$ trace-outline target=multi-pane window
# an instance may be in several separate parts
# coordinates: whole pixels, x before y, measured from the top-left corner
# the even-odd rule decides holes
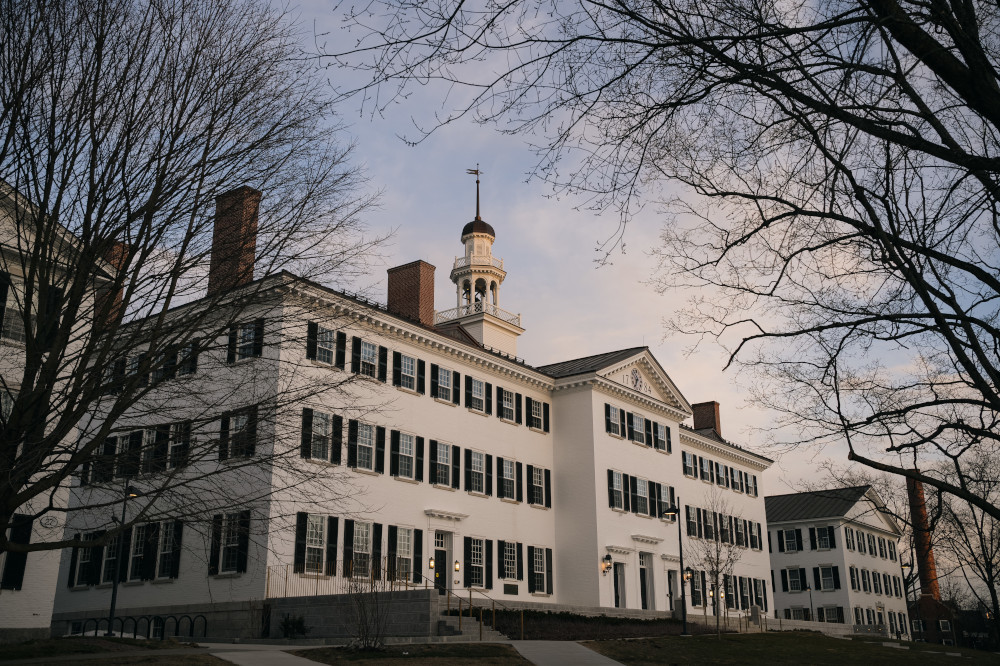
[[[501,555],[503,578],[508,579],[517,579],[517,544],[514,542],[504,542],[503,551]]]
[[[231,513],[224,516],[222,535],[221,565],[220,572],[224,573],[229,572],[234,572],[237,570],[239,561],[239,543],[240,539],[239,520],[239,513]]]
[[[860,572],[861,576],[862,590],[865,592],[871,592],[871,579],[870,572],[862,568]]]
[[[889,559],[896,562],[896,554],[895,545],[891,540],[887,543]]]
[[[829,532],[827,527],[818,527],[816,529],[817,549],[830,549],[829,536]]]
[[[720,463],[716,462],[715,465],[715,472],[716,484],[720,486],[725,486],[727,477],[725,472],[726,466]]]
[[[104,549],[104,560],[103,560],[101,581],[106,583],[112,582],[117,574],[118,568],[118,558],[120,553],[121,535],[119,534],[111,539]]]
[[[167,578],[172,576],[175,568],[174,558],[179,556],[179,553],[175,552],[176,524],[172,522],[161,522],[159,532],[158,557],[158,562],[156,576],[159,578]]]
[[[367,424],[358,424],[357,457],[357,466],[359,469],[374,470],[374,426]]]
[[[152,528],[148,525],[136,525],[132,531],[131,558],[130,557],[128,580],[141,580],[144,572],[144,563],[145,545],[149,537],[149,533]]]
[[[531,407],[528,425],[531,427],[541,429],[543,426],[543,403],[537,400],[531,400],[530,403]]]
[[[868,551],[870,555],[875,556],[876,554],[876,540],[874,535],[868,533],[867,537],[868,543]]]
[[[645,441],[645,419],[640,415],[634,413],[630,415],[631,419],[632,432],[630,434],[630,439],[635,442],[644,443]]]
[[[355,522],[354,529],[353,549],[352,572],[354,577],[368,577],[370,572],[371,560],[371,523],[363,522]]]
[[[857,543],[857,548],[859,553],[864,554],[866,553],[866,545],[865,534],[859,531],[856,531]]]
[[[872,587],[875,594],[882,594],[882,585],[881,576],[877,572],[873,572],[872,577]]]
[[[656,449],[665,451],[668,450],[668,444],[670,440],[670,433],[668,427],[659,423],[655,423],[653,428],[655,441],[654,445]]]
[[[485,458],[483,452],[471,451],[469,455],[470,465],[470,475],[469,473],[470,487],[471,492],[484,493],[484,480]]]
[[[898,597],[902,596],[901,589],[900,580],[898,576],[894,576],[892,581],[893,583],[894,596]]]
[[[799,569],[792,568],[794,569],[788,569],[788,575],[787,573],[789,591],[796,592],[801,591],[802,589]]]
[[[332,432],[332,418],[330,414],[314,411],[313,416],[310,455],[311,459],[328,460],[329,456],[329,450]]]
[[[434,483],[447,486],[451,485],[450,484],[451,456],[451,446],[445,443],[438,442],[437,445],[437,459],[436,468],[434,471]]]
[[[501,392],[501,411],[500,415],[503,419],[511,421],[515,420],[514,393],[510,391],[502,389]]]
[[[510,460],[504,459],[500,472],[500,482],[502,486],[503,493],[503,497],[513,499],[515,498],[515,462]]]
[[[609,432],[615,435],[622,436],[623,434],[620,430],[620,417],[619,408],[614,406],[609,406]]]
[[[364,375],[375,377],[376,375],[378,359],[378,347],[373,343],[362,340],[361,345],[360,367],[359,372]]]
[[[323,573],[323,560],[326,542],[325,537],[325,525],[326,521],[324,516],[319,515],[309,514],[307,522],[306,538],[305,571],[308,573]]]
[[[827,566],[820,567],[821,581],[821,590],[831,590],[835,589],[835,581],[833,567]]]
[[[854,534],[854,530],[849,527],[845,527],[844,530],[846,548],[853,551],[855,549]]]
[[[451,371],[445,368],[438,367],[438,372],[437,393],[436,397],[442,400],[449,401],[452,399],[451,389],[452,375]]]
[[[254,322],[239,324],[237,334],[236,360],[241,360],[254,357],[254,352],[256,337],[257,327]]]
[[[700,460],[700,476],[701,480],[711,482],[712,478],[712,462],[706,458],[702,457]]]
[[[886,548],[886,540],[882,537],[878,537],[878,546],[879,556],[884,559],[887,557]]]
[[[336,347],[336,335],[334,330],[329,329],[319,326],[317,330],[316,360],[323,363],[330,364],[334,363]]]
[[[400,358],[400,386],[407,389],[414,390],[416,385],[416,369],[417,363],[414,357],[402,355]]]
[[[545,548],[537,547],[533,549],[532,577],[533,575],[533,589],[539,591],[546,591],[545,578],[546,571],[545,562]]]
[[[634,511],[642,515],[648,514],[648,482],[644,479],[637,479],[636,488],[637,486],[636,506],[633,507]]]
[[[528,500],[530,504],[543,505],[545,501],[545,496],[544,469],[539,467],[531,467],[531,477],[529,480],[529,495]]]
[[[468,564],[470,585],[476,587],[482,587],[485,581],[484,574],[484,539],[472,538],[470,541],[471,558]]]
[[[230,446],[229,457],[234,458],[249,457],[255,444],[254,440],[255,434],[252,427],[250,410],[243,410],[233,414],[230,418]]]
[[[686,507],[687,531],[688,536],[698,536],[699,530],[698,514],[694,508],[689,506]]]
[[[406,433],[400,433],[399,440],[398,475],[403,478],[413,478],[414,464],[414,435]]]
[[[2,337],[9,340],[21,343],[26,343],[26,337],[23,314],[19,301],[21,297],[17,294],[14,284],[8,287],[3,319]],[[32,327],[36,318],[32,314],[30,318]],[[21,285],[16,285],[20,289]]]
[[[484,382],[481,380],[473,378],[469,378],[470,384],[471,399],[468,407],[477,411],[484,411],[485,407],[485,403],[484,401],[485,395]]]
[[[694,477],[696,476],[694,465],[694,455],[682,450],[682,461],[683,473],[685,476]]]
[[[612,476],[612,499],[613,507],[617,509],[623,509],[623,493],[622,484],[623,482],[622,473],[618,471],[613,471]]]
[[[795,552],[801,550],[802,544],[798,543],[797,536],[797,532],[793,529],[788,530],[784,530],[784,534],[785,548],[786,552]]]
[[[413,532],[412,528],[398,527],[396,533],[397,533],[396,552],[396,576],[397,580],[404,581],[410,580],[410,574],[412,570],[412,554]]]

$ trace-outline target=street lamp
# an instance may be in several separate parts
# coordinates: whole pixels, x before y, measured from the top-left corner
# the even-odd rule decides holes
[[[674,517],[677,523],[678,529],[679,563],[681,574],[680,586],[681,590],[682,630],[681,636],[688,636],[687,623],[686,594],[685,591],[685,581],[691,578],[691,571],[690,566],[685,572],[683,556],[683,546],[682,527],[680,517],[680,509],[679,496],[676,496],[674,505],[670,507],[661,508],[659,517]]]
[[[813,604],[812,587],[806,583],[806,589],[809,593],[810,604],[810,608],[809,621],[815,621],[813,611]]]
[[[606,576],[607,572],[611,569],[613,564],[613,560],[610,554],[606,554],[601,561],[601,566],[602,576]]]
[[[901,563],[901,568],[903,575],[904,589],[909,612],[910,597],[909,592],[912,583],[915,583],[915,577],[913,573],[913,566],[912,561],[907,563]],[[920,627],[921,639],[923,639],[925,634],[922,620],[920,616],[920,608],[915,590],[913,609],[916,613],[918,625]],[[918,640],[912,630],[912,621],[910,634],[913,641]]]
[[[117,537],[118,541],[118,552],[115,561],[115,565],[117,570],[113,572],[112,579],[112,590],[109,614],[109,624],[106,636],[110,637],[114,636],[113,628],[113,624],[115,616],[119,579],[119,575],[124,559],[128,554],[126,550],[124,525],[126,521],[126,516],[127,502],[129,498],[139,496],[126,480],[126,484],[123,490],[122,514],[119,526],[121,529]]]

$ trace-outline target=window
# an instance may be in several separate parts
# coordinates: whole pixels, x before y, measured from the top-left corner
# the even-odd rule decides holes
[[[20,282],[8,285],[5,306],[3,313],[3,325],[1,335],[5,339],[20,343],[26,343],[25,322],[21,305],[19,291],[23,291],[23,286]],[[35,315],[31,314],[29,325],[34,328]]]
[[[731,487],[734,491],[742,493],[744,489],[743,488],[743,477],[742,479],[743,471],[738,471],[734,468],[730,466]]]
[[[939,630],[942,632],[951,632],[950,620],[939,620],[938,622],[939,626]]]
[[[223,522],[221,559],[221,567],[220,571],[224,573],[237,571],[240,559],[239,549],[240,541],[240,537],[239,514],[235,513],[225,514]]]
[[[414,435],[406,433],[400,433],[399,438],[398,475],[398,477],[413,479],[414,463]]]
[[[469,487],[466,489],[477,493],[485,493],[484,473],[485,467],[485,456],[482,452],[474,451],[468,451],[469,458],[468,462],[469,466]]]
[[[543,593],[546,589],[546,583],[545,576],[546,572],[545,549],[540,547],[533,548],[532,567],[532,586],[535,591]]]
[[[179,353],[178,362],[176,369],[176,375],[179,376],[193,374],[197,371],[197,365],[200,341],[196,339],[191,341],[182,347]]]
[[[798,592],[803,590],[800,574],[800,570],[796,568],[787,569],[788,585],[789,591],[794,592]]]
[[[514,421],[515,417],[514,396],[513,392],[501,388],[501,406],[500,417],[505,420]]]
[[[516,495],[515,488],[515,461],[504,459],[501,466],[500,483],[501,483],[502,497],[511,499],[515,499]]]
[[[361,340],[360,374],[366,375],[372,377],[376,377],[378,362],[378,347],[373,343]]]
[[[470,552],[471,556],[468,565],[468,578],[470,586],[477,587],[483,587],[485,583],[484,568],[484,540],[479,538],[470,538]]]
[[[138,525],[132,528],[132,539],[129,568],[128,580],[132,581],[141,580],[144,572],[144,559],[146,543],[149,539],[152,529],[150,525]]]
[[[445,443],[437,442],[437,458],[436,467],[434,471],[434,483],[446,486],[450,486],[451,454],[451,446]]]
[[[887,559],[886,542],[885,538],[879,537],[878,540],[878,546],[879,556],[883,559]]]
[[[871,592],[871,580],[870,571],[863,569],[860,570],[861,575],[862,589],[865,592]]]
[[[645,443],[645,419],[640,415],[634,413],[629,416],[631,421],[630,426],[629,439],[632,441],[643,444]]]
[[[485,410],[485,395],[484,382],[478,379],[467,377],[470,385],[469,402],[467,406],[471,409],[481,412]]]
[[[177,523],[173,522],[160,522],[158,552],[158,566],[156,572],[156,578],[169,578],[176,577],[179,568],[180,546],[180,529]]]
[[[396,580],[403,581],[409,581],[412,568],[412,556],[413,532],[412,528],[400,527],[396,527],[396,559],[395,566]]]
[[[532,428],[541,429],[543,428],[543,405],[540,401],[531,399],[529,401],[530,407],[530,411],[528,415],[528,426]]]
[[[309,514],[307,519],[305,565],[305,573],[323,574],[323,563],[326,544],[325,529],[325,516]]]
[[[113,537],[104,548],[104,558],[102,568],[101,582],[106,583],[112,582],[117,574],[121,542],[121,536],[120,534]]]
[[[611,500],[611,506],[616,509],[623,509],[622,480],[622,473],[618,471],[612,471],[611,474],[612,479]]]
[[[546,502],[546,469],[533,466],[529,466],[530,472],[529,476],[528,499],[529,504],[548,506],[548,502]]]
[[[797,531],[793,529],[783,530],[784,535],[785,549],[786,552],[796,552],[802,550],[802,544],[798,543]]]
[[[874,535],[868,533],[867,537],[868,543],[868,551],[871,556],[876,556],[876,540]]]
[[[310,451],[310,458],[324,461],[329,459],[329,450],[332,433],[332,419],[331,415],[323,412],[314,411],[313,414]]]
[[[654,423],[654,447],[658,450],[670,452],[670,428],[660,423]]]
[[[333,365],[336,351],[336,335],[334,330],[328,329],[318,325],[316,339],[316,360],[320,362]]]
[[[683,473],[685,476],[694,477],[696,476],[694,465],[694,456],[686,451],[682,451],[682,463]]]
[[[517,544],[514,542],[503,542],[502,563],[502,578],[509,579],[518,579],[517,570]]]
[[[824,526],[815,529],[816,534],[817,548],[820,549],[829,549],[830,547],[829,533],[828,528]]]
[[[415,357],[400,355],[400,386],[410,390],[415,390],[416,384],[416,369],[417,365]]]
[[[857,539],[857,549],[859,553],[864,554],[866,553],[866,545],[865,534],[859,530],[855,532]]]
[[[375,430],[374,425],[359,423],[358,428],[357,453],[357,467],[363,469],[371,471],[374,470],[374,462]]]
[[[898,576],[893,576],[893,584],[894,596],[898,597],[902,597],[901,590],[900,580]]]
[[[895,544],[890,540],[887,545],[888,547],[888,551],[889,559],[896,562],[896,555]]]
[[[864,622],[863,610],[859,607],[855,607],[854,610],[855,624],[862,625]]]
[[[452,375],[451,371],[445,368],[438,367],[437,392],[436,397],[442,400],[451,401],[452,397],[451,389]]]
[[[243,410],[233,413],[229,418],[228,426],[229,450],[229,458],[243,458],[252,456],[254,452],[256,435],[256,408],[248,410]]]
[[[624,436],[620,429],[621,417],[619,408],[614,406],[608,406],[608,417],[606,420],[609,433],[618,436]]]
[[[352,574],[355,577],[367,578],[369,576],[371,564],[371,523],[361,522],[355,522],[354,527]]]
[[[648,500],[648,481],[644,479],[637,479],[636,486],[637,490],[636,499],[636,506],[633,507],[633,511],[641,515],[648,515],[649,511]]]
[[[722,464],[717,462],[715,465],[715,474],[716,484],[720,486],[725,486],[727,477],[725,472],[726,466]]]
[[[713,469],[712,468],[712,462],[706,458],[702,457],[700,460],[700,476],[701,480],[711,482]]]
[[[236,359],[237,361],[254,357],[260,355],[255,353],[255,345],[257,337],[256,331],[257,327],[255,322],[240,324],[238,327],[238,336],[236,348]],[[130,368],[129,374],[133,374]]]
[[[820,566],[820,576],[821,590],[832,590],[836,588],[834,571],[834,567],[828,566]]]
[[[852,551],[855,549],[854,534],[854,530],[849,527],[845,527],[844,530],[845,538],[845,542],[847,549]]]
[[[883,585],[884,593],[888,596],[892,596],[891,576],[886,573],[882,574],[883,581]]]

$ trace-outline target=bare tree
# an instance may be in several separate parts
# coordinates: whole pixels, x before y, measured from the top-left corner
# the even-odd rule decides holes
[[[209,489],[226,491],[232,482],[212,480],[221,467],[198,462],[219,458],[220,436],[198,432],[228,406],[256,400],[253,428],[273,434],[282,403],[339,389],[336,382],[304,390],[295,383],[263,389],[266,378],[249,376],[225,386],[171,380],[224,356],[235,325],[253,315],[276,344],[282,336],[305,341],[306,331],[279,326],[280,292],[293,279],[285,269],[305,279],[344,280],[363,269],[376,239],[365,238],[358,215],[372,203],[335,123],[326,82],[299,50],[301,33],[289,16],[263,0],[31,1],[0,3],[0,149],[3,321],[0,369],[4,407],[0,440],[0,549],[20,552],[82,545],[73,537],[27,542],[6,536],[16,514],[44,522],[68,510],[64,495],[78,478],[103,491],[81,491],[70,510],[102,514],[105,543],[133,521],[204,512]],[[206,293],[210,263],[239,243],[221,232],[213,254],[213,218],[220,196],[243,185],[264,192],[250,263]],[[273,466],[291,451],[275,449],[226,468],[262,494],[281,480]],[[142,474],[141,492],[124,524],[107,523],[109,507],[122,504],[122,482]],[[165,431],[154,442],[131,441],[128,431],[166,420],[185,410],[186,431]],[[181,443],[182,461],[164,453],[166,441]],[[288,477],[282,482],[293,487],[304,479]],[[242,444],[234,425],[232,447]]]
[[[733,581],[733,574],[735,567],[742,558],[746,546],[738,543],[737,529],[741,523],[741,519],[726,495],[714,486],[705,497],[706,505],[701,508],[706,516],[706,526],[711,525],[709,532],[705,534],[703,539],[690,540],[689,545],[692,568],[705,571],[706,575],[706,582],[714,592],[717,639],[721,637],[721,617],[725,612],[728,616],[728,595],[729,585],[733,585],[735,596],[740,594]],[[708,594],[705,589],[701,594]]]
[[[334,62],[371,73],[362,100],[373,113],[404,99],[414,84],[442,83],[449,106],[434,114],[429,131],[464,116],[530,137],[541,156],[535,174],[584,195],[596,209],[616,205],[627,215],[637,205],[663,197],[665,184],[682,198],[666,198],[662,287],[706,287],[672,323],[677,330],[715,338],[730,351],[730,361],[751,368],[761,380],[755,399],[785,416],[776,425],[794,428],[793,445],[846,443],[849,459],[941,489],[1000,519],[1000,507],[961,481],[968,451],[1000,454],[1000,375],[998,314],[1000,126],[999,10],[995,4],[870,0],[801,1],[687,0],[620,1],[532,0],[477,4],[456,0],[370,2],[343,10],[360,37],[353,47],[329,53]],[[942,477],[937,461],[946,461],[958,477]],[[600,247],[608,252],[620,235]]]

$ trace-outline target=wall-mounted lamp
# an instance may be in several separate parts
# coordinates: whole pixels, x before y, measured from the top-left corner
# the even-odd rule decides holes
[[[685,580],[689,580],[693,577],[693,573],[694,573],[691,567],[686,567],[684,571],[684,578]]]
[[[435,561],[434,557],[431,557],[428,563],[429,569],[433,570],[435,566]]]
[[[456,559],[454,563],[454,569],[456,572],[460,571],[460,564],[459,560]]]
[[[611,569],[613,562],[612,558],[610,554],[606,554],[601,561],[601,569],[602,575],[606,575],[609,570]]]

